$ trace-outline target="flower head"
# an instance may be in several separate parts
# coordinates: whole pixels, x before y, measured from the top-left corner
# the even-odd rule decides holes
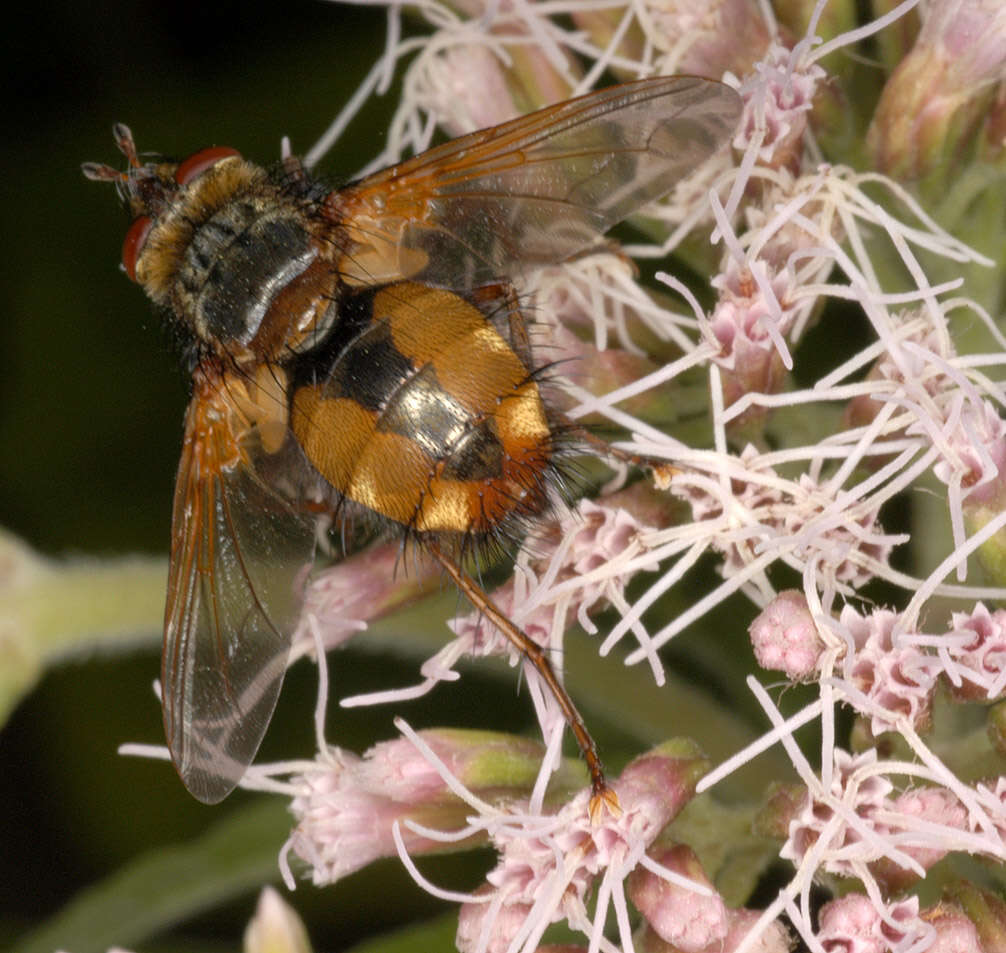
[[[895,948],[909,948],[905,941],[919,938],[928,934],[917,918],[919,902],[914,898],[894,905],[886,910],[880,911],[865,897],[855,893],[827,904],[821,914],[820,942],[827,953],[884,953]]]
[[[739,75],[745,75],[765,53],[770,39],[768,27],[757,5],[746,0],[716,0],[703,4],[692,3],[687,0],[645,0],[639,6],[637,14],[645,36],[656,49],[667,55],[657,63],[659,72],[696,74],[717,77],[729,72]]]
[[[903,645],[896,628],[902,621],[896,613],[878,609],[864,617],[848,606],[840,614],[839,625],[852,639],[853,648],[845,660],[845,671],[849,679],[865,697],[862,709],[871,716],[871,729],[877,734],[896,726],[901,718],[914,726],[921,726],[927,720],[938,674],[938,668],[933,658],[906,641]]]
[[[293,772],[287,784],[296,825],[288,843],[288,850],[307,866],[315,885],[332,883],[379,858],[398,854],[394,828],[407,821],[428,828],[450,829],[464,825],[465,807],[433,760],[409,740],[401,739],[376,745],[362,757],[334,748],[327,749],[314,761]],[[489,800],[528,795],[534,782],[543,753],[540,745],[510,736],[442,729],[421,734],[424,747],[461,784]],[[444,850],[443,842],[419,832],[415,826],[404,828],[404,847],[412,854]],[[565,783],[562,775],[556,779],[560,791]]]
[[[703,895],[666,879],[647,867],[639,867],[631,874],[627,883],[630,899],[643,915],[649,927],[663,940],[685,953],[698,953],[726,938],[730,925],[728,911],[724,901],[714,890],[694,853],[684,844],[652,852],[651,858],[657,865],[706,886],[709,892]]]
[[[696,749],[673,741],[634,760],[613,785],[622,809],[620,814],[609,813],[598,823],[591,820],[586,809],[588,792],[582,791],[555,814],[538,819],[518,817],[494,827],[491,837],[501,859],[486,878],[490,888],[462,910],[458,940],[461,953],[488,949],[533,951],[547,926],[562,919],[591,936],[599,930],[610,898],[618,914],[620,932],[626,937],[625,900],[622,882],[639,864],[650,865],[645,852],[668,823],[687,802],[705,766]],[[676,880],[683,888],[708,893],[704,885],[679,876]],[[591,889],[599,890],[598,912],[591,916],[587,903]],[[675,878],[674,872],[655,866],[664,876]]]
[[[954,647],[947,649],[953,655],[953,664],[946,667],[946,674],[956,694],[963,698],[992,700],[1000,697],[1006,689],[1006,611],[1001,609],[991,612],[980,602],[971,613],[953,613],[951,636],[957,636]]]
[[[773,43],[740,88],[746,99],[745,118],[733,144],[740,151],[755,149],[761,165],[796,170],[800,167],[804,136],[816,89],[826,75],[820,66],[802,55],[804,49],[790,50],[778,43]]]

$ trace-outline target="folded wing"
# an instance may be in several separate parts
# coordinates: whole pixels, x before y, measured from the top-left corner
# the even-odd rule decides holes
[[[724,144],[740,119],[739,94],[721,83],[695,77],[658,77],[613,87],[549,107],[507,123],[453,140],[338,192],[328,199],[330,213],[344,226],[357,246],[343,270],[362,283],[410,277],[457,289],[487,284],[524,267],[560,262],[591,247],[612,226],[665,193]]]
[[[198,386],[186,418],[186,438],[176,486],[162,662],[163,719],[172,759],[187,788],[200,800],[212,804],[224,798],[237,784],[258,750],[280,691],[299,609],[301,583],[313,554],[314,526],[261,478],[257,464],[263,456],[254,429],[243,424],[230,399],[226,385],[210,386]]]

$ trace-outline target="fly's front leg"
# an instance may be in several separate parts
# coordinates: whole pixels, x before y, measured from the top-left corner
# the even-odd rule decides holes
[[[649,470],[658,483],[670,480],[674,476],[682,472],[680,468],[665,460],[629,452],[616,447],[594,434],[587,428],[571,420],[563,415],[559,415],[559,424],[565,431],[574,435],[600,458],[608,458],[617,462]]]

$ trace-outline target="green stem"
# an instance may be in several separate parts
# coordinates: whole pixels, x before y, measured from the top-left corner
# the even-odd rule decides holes
[[[0,725],[21,698],[34,686],[47,665],[61,658],[91,651],[150,643],[160,637],[167,572],[164,558],[132,557],[105,560],[80,558],[60,562],[41,559],[13,535],[0,530]]]

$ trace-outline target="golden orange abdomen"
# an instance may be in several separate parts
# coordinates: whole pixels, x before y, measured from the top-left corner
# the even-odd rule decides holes
[[[404,281],[361,295],[340,315],[339,349],[325,378],[295,387],[290,425],[315,468],[341,495],[415,532],[481,536],[495,532],[510,517],[535,515],[545,507],[545,479],[551,463],[552,434],[536,380],[514,350],[478,308],[452,292]]]

